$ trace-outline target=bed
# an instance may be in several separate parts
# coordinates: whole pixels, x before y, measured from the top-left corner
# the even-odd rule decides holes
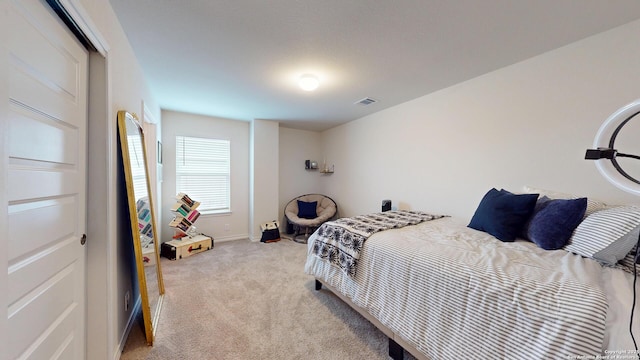
[[[331,256],[320,256],[318,246],[325,236],[320,229],[309,237],[305,272],[316,279],[316,290],[326,287],[363,315],[389,337],[389,355],[394,359],[403,359],[403,348],[419,359],[457,359],[480,358],[529,359],[577,359],[616,354],[622,358],[634,358],[635,350],[629,331],[629,319],[632,302],[633,276],[619,261],[628,259],[628,254],[618,257],[615,264],[608,265],[592,257],[578,255],[566,249],[545,250],[536,243],[518,238],[511,241],[500,241],[492,234],[468,227],[469,222],[458,218],[442,217],[412,225],[374,232],[368,235],[359,252],[356,270],[350,273],[341,254],[324,250]],[[640,209],[631,207],[634,214],[624,236],[636,238],[640,227]],[[634,334],[640,334],[640,318],[634,316]],[[590,209],[579,223],[585,223],[588,215],[606,212]],[[621,251],[629,253],[628,244]]]

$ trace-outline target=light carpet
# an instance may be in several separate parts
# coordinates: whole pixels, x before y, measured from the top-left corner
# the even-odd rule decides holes
[[[121,356],[122,360],[145,359],[183,359],[196,360],[257,359],[347,359],[362,360],[389,359],[387,338],[370,323],[328,290],[314,291],[314,278],[303,273],[307,245],[285,240],[268,244],[244,240],[216,243],[213,249],[187,258],[173,261],[161,259],[166,293],[153,347],[146,346],[140,319],[133,327]],[[404,359],[414,359],[406,351]]]

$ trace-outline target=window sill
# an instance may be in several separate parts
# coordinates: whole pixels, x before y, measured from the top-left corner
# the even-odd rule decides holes
[[[200,212],[201,216],[207,217],[220,216],[228,216],[232,214],[232,211],[230,210],[210,210],[206,211],[202,211]]]

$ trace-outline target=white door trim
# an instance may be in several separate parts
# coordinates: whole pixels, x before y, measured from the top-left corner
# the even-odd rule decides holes
[[[71,20],[78,26],[79,30],[83,32],[87,39],[102,56],[106,57],[109,50],[109,46],[95,24],[82,5],[79,0],[52,0],[59,4],[64,9]]]
[[[7,119],[9,111],[9,102],[5,100],[9,98],[8,84],[9,86],[8,73],[9,64],[8,62],[9,56],[7,47],[9,30],[8,27],[7,15],[9,12],[9,2],[4,0],[0,0],[0,14],[3,14],[0,23],[0,99],[4,99],[0,103],[0,118]],[[0,121],[0,175],[0,189],[7,189],[7,184],[8,157],[8,126],[7,121]],[[0,236],[3,240],[8,238],[8,200],[6,191],[0,191]],[[7,349],[8,329],[8,323],[6,313],[0,322],[0,349]],[[5,271],[0,271],[0,289],[8,289],[8,273]],[[8,305],[8,291],[0,291],[0,305],[3,309],[7,309]],[[0,251],[0,263],[3,269],[8,268],[8,257],[6,251]],[[0,352],[0,359],[4,359],[7,356],[5,351]]]

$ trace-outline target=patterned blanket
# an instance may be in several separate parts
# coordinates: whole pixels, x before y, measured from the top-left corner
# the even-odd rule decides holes
[[[427,221],[445,217],[445,215],[434,215],[419,211],[398,210],[357,216],[348,218],[343,218],[325,223],[316,231],[313,246],[313,254],[320,258],[325,259],[351,277],[355,277],[357,265],[364,242],[374,233],[385,230],[401,228],[408,225],[414,225]]]

